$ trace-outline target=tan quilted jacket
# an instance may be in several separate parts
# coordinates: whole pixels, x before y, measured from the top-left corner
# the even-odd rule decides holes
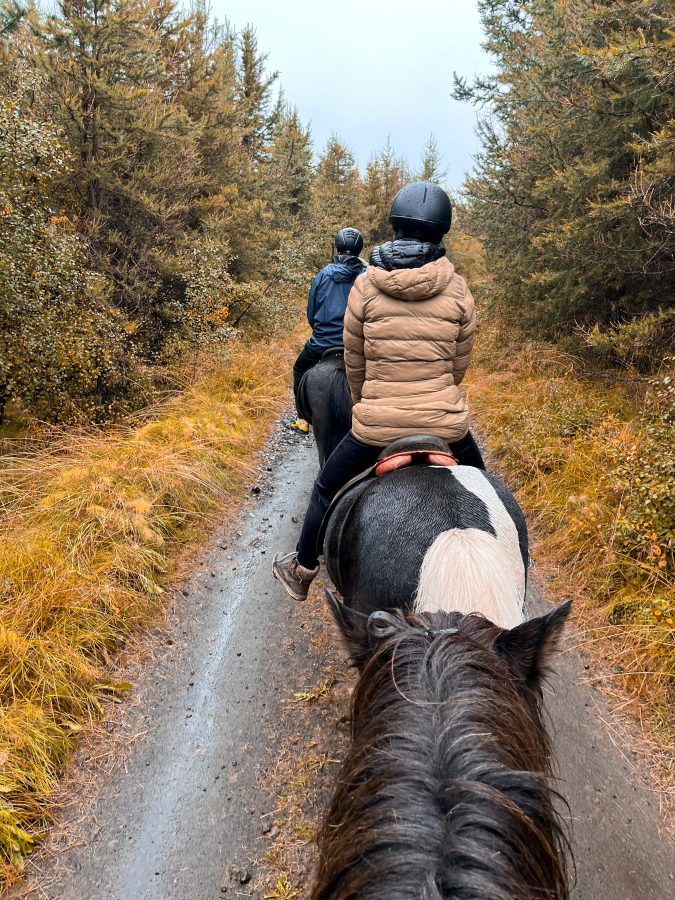
[[[350,292],[344,322],[344,340],[346,368],[354,403],[351,431],[360,440],[373,446],[384,446],[396,438],[416,433],[430,433],[452,442],[460,440],[468,432],[468,412],[465,401],[458,387],[468,367],[476,326],[474,301],[465,281],[446,257],[417,268],[388,271],[371,266],[355,282]]]

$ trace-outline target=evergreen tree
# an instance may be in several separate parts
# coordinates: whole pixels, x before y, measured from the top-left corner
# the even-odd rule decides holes
[[[317,182],[327,189],[334,188],[344,194],[350,195],[350,199],[355,203],[358,191],[359,175],[354,156],[351,151],[334,132],[330,137],[323,152],[319,158],[317,169]]]
[[[53,118],[66,131],[73,154],[80,161],[69,186],[77,198],[95,263],[113,280],[115,302],[139,322],[135,340],[142,351],[153,354],[160,348],[163,337],[183,314],[180,306],[186,291],[179,269],[178,247],[190,201],[199,185],[196,128],[190,129],[185,111],[172,100],[172,74],[165,53],[175,27],[175,6],[168,0],[62,0],[58,15],[47,18],[42,29],[44,48],[41,61],[53,88]]]
[[[238,46],[240,62],[239,77],[239,111],[243,132],[243,143],[251,158],[256,159],[263,153],[275,123],[275,113],[280,113],[277,107],[271,108],[271,90],[278,77],[278,72],[267,73],[266,66],[268,55],[259,53],[256,31],[249,27],[243,30],[238,40]]]
[[[107,417],[134,373],[123,350],[124,319],[109,306],[106,281],[88,269],[85,246],[76,234],[70,217],[60,208],[59,182],[68,174],[74,163],[56,128],[43,118],[44,85],[23,60],[7,57],[0,67],[0,422],[9,401],[21,404],[24,409],[44,419],[101,419]]]
[[[417,176],[419,180],[431,182],[437,184],[442,185],[447,174],[447,170],[442,168],[442,159],[435,136],[431,134],[424,148],[420,170]]]
[[[313,175],[312,164],[312,147],[309,129],[303,126],[296,109],[284,106],[281,110],[275,111],[270,147],[269,174],[268,181],[270,202],[274,210],[275,217],[281,226],[288,225],[290,220],[299,216],[309,205],[311,185]]]
[[[486,0],[480,4],[489,49],[499,67],[496,78],[477,80],[471,87],[458,78],[455,96],[492,105],[493,118],[481,124],[482,147],[475,175],[467,181],[471,227],[484,240],[495,282],[491,294],[503,314],[559,336],[582,324],[614,325],[673,301],[672,276],[675,266],[672,211],[674,127],[672,98],[675,93],[674,39],[671,4],[665,0],[594,2],[585,0]]]
[[[349,148],[344,145],[337,135],[332,134],[318,160],[317,170],[312,189],[312,211],[314,227],[319,238],[320,258],[316,260],[317,266],[326,255],[338,230],[349,225],[357,228],[363,232],[366,232],[366,216],[362,196],[363,187],[353,154]]]
[[[369,245],[376,244],[392,238],[392,230],[388,220],[390,207],[397,193],[411,178],[405,161],[397,155],[389,140],[378,155],[371,159],[367,166],[364,182],[364,200],[368,222],[367,236]]]

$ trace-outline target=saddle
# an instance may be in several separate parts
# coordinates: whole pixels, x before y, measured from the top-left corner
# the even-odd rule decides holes
[[[345,494],[358,484],[366,482],[399,469],[415,465],[436,466],[454,466],[458,464],[445,441],[435,436],[420,434],[396,439],[381,451],[376,463],[348,481],[335,495],[323,519],[317,540],[317,548],[319,555],[323,552],[323,541],[327,524],[335,508]],[[356,502],[360,492],[352,500]]]
[[[300,417],[312,424],[311,408],[307,398],[306,388],[307,384],[307,379],[312,369],[308,369],[302,376],[298,386],[297,394],[295,398],[297,412]],[[327,360],[334,360],[341,361],[344,357],[344,348],[340,346],[325,349],[317,363]]]
[[[326,349],[321,356],[321,361],[326,359],[337,358],[344,358],[344,346],[337,346]]]
[[[416,435],[398,439],[387,446],[380,455],[374,469],[374,475],[378,477],[395,470],[413,465],[446,466],[452,466],[457,465],[457,461],[449,449],[446,443],[440,439],[429,435]]]

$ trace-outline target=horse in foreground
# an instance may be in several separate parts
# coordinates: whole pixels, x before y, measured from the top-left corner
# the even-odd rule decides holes
[[[313,427],[321,467],[351,427],[352,400],[345,370],[343,350],[338,348],[324,352],[322,359],[302,376],[298,390],[296,401],[299,415],[306,419]]]
[[[562,604],[546,615],[504,631],[478,614],[379,612],[366,616],[331,599],[333,611],[361,675],[352,700],[352,746],[345,760],[320,841],[320,860],[313,900],[439,900],[446,897],[467,900],[567,900],[569,895],[564,860],[565,839],[550,786],[550,747],[541,716],[541,677],[557,643],[571,604]]]
[[[353,739],[322,834],[315,900],[446,898],[466,900],[566,900],[568,893],[564,859],[565,843],[550,784],[550,748],[541,713],[541,681],[570,609],[565,603],[539,619],[523,621],[529,546],[525,519],[513,495],[495,475],[470,467],[437,465],[409,465],[349,484],[333,503],[322,543],[327,570],[345,602],[328,597],[352,659],[361,671],[352,706]],[[443,460],[443,442],[425,437],[413,439],[413,447],[430,446],[429,461]],[[425,459],[416,448],[410,459]]]

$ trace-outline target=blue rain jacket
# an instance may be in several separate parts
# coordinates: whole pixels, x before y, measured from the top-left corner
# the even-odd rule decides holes
[[[365,271],[365,266],[361,258],[348,255],[335,256],[333,262],[322,269],[315,278],[310,288],[307,312],[307,317],[313,333],[306,346],[311,350],[322,352],[331,347],[339,347],[343,345],[343,322],[350,290],[356,278]]]

